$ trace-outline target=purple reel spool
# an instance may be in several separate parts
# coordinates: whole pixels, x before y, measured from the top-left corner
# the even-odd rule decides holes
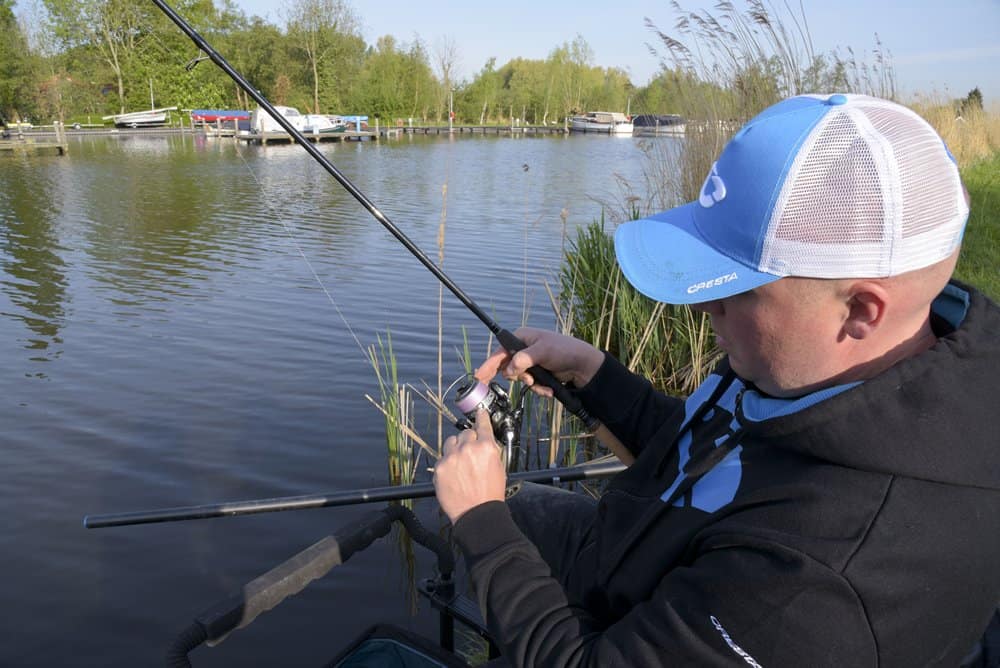
[[[456,400],[456,406],[464,415],[474,417],[476,410],[481,407],[489,411],[491,402],[485,401],[490,397],[491,391],[487,385],[476,379],[472,378],[470,385],[459,388]]]

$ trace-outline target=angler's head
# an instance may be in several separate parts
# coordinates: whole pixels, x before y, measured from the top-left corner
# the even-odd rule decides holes
[[[708,173],[697,201],[618,227],[615,237],[617,258],[627,279],[645,295],[662,302],[691,305],[710,314],[720,343],[737,372],[773,394],[790,394],[844,379],[881,356],[889,363],[927,343],[929,305],[951,275],[969,211],[955,161],[934,129],[914,112],[893,102],[864,95],[795,96],[764,110],[734,135]]]

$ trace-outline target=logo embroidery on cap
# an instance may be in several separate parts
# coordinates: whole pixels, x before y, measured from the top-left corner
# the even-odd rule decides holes
[[[705,208],[709,208],[721,201],[726,197],[726,187],[724,182],[717,172],[717,163],[713,163],[711,170],[702,187],[700,195],[698,200],[700,205]],[[711,191],[708,190],[711,184]]]
[[[688,294],[693,294],[702,290],[719,286],[738,279],[736,272],[731,273],[708,280],[699,282],[688,286],[686,290]]]

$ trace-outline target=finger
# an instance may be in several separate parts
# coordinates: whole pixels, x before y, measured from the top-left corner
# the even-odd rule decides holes
[[[489,413],[485,410],[481,408],[477,410],[475,426],[475,436],[477,440],[490,441],[494,441],[493,428]]]
[[[442,448],[442,456],[447,457],[459,449],[459,444],[457,436],[449,436],[444,442]]]
[[[488,357],[483,363],[475,372],[475,377],[482,382],[487,383],[497,376],[501,367],[505,366],[508,362],[510,355],[506,350],[500,348]]]
[[[529,348],[526,348],[511,356],[511,357],[503,371],[506,378],[521,380],[533,385],[534,381],[528,370],[536,364],[535,355],[538,351]]]
[[[554,396],[554,392],[553,389],[545,385],[537,384],[536,385],[532,379],[532,382],[528,385],[530,390],[537,395],[543,397],[550,398]]]
[[[513,362],[507,367],[510,371],[510,378],[516,378],[528,387],[535,385],[535,377],[526,371],[532,367],[528,366],[515,367]]]
[[[550,397],[554,395],[552,389],[544,385],[537,383],[532,374],[527,371],[525,371],[519,375],[519,380],[534,393],[539,396],[546,397]]]

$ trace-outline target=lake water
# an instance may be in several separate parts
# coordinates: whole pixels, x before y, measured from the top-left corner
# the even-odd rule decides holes
[[[0,409],[4,433],[0,477],[0,566],[6,610],[0,623],[1,666],[158,666],[174,635],[211,604],[373,507],[357,506],[106,529],[84,529],[85,515],[355,489],[388,484],[383,419],[365,397],[379,393],[365,350],[390,331],[402,383],[436,385],[438,282],[299,146],[246,146],[190,134],[72,138],[68,157],[0,157],[0,343],[4,365]],[[588,135],[563,137],[446,137],[319,145],[344,174],[436,262],[440,223],[445,220],[443,270],[504,327],[553,324],[545,283],[556,276],[565,232],[601,216],[596,198],[615,199],[618,178],[638,182],[644,166],[639,139]],[[406,598],[407,576],[393,540],[384,539],[218,646],[192,652],[194,666],[321,665],[370,624],[385,620],[436,638],[436,619],[422,600],[414,615]],[[445,384],[463,373],[455,351],[466,328],[476,361],[486,353],[488,331],[447,292],[443,298]],[[440,525],[433,500],[424,500],[417,511],[431,527]],[[430,576],[430,554],[418,550],[417,577]]]

